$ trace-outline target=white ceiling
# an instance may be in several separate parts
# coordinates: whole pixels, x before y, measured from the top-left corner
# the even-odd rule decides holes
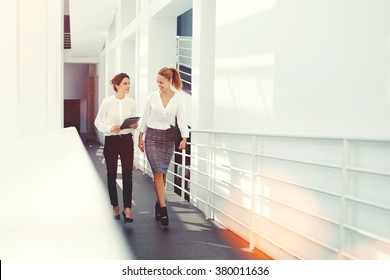
[[[65,15],[69,9],[71,36],[71,49],[72,57],[77,58],[94,58],[98,57],[101,51],[107,35],[107,33],[111,25],[120,0],[68,0],[70,4],[65,3],[64,8]]]
[[[74,59],[94,58],[98,58],[102,49],[108,32],[114,19],[114,17],[121,0],[64,0],[64,15],[69,14],[70,21],[71,43],[71,54]],[[151,16],[156,17],[176,17],[192,8],[192,0],[169,0],[163,1],[160,0],[151,2]]]

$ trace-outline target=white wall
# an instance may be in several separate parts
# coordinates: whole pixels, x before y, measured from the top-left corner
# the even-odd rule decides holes
[[[191,126],[192,129],[214,129],[214,120],[215,100],[214,96],[215,58],[215,18],[216,6],[215,1],[211,1],[193,0],[193,27],[192,50],[192,75]],[[212,218],[205,204],[194,197],[199,197],[206,202],[208,196],[205,190],[194,184],[191,188],[191,193],[195,196],[190,200],[193,204],[206,213],[207,218]],[[210,170],[209,166],[206,162],[193,160],[191,164],[194,168],[200,172],[206,173]],[[191,142],[196,143],[201,143],[206,145],[210,144],[208,135],[191,134]],[[195,172],[190,176],[201,186],[207,186],[210,179]],[[208,150],[191,147],[191,153],[200,158],[209,158]]]
[[[240,5],[240,12],[237,12],[237,2],[232,0],[217,1],[216,26],[216,48],[215,111],[214,118],[215,128],[224,130],[270,132],[389,137],[390,101],[389,87],[390,53],[389,41],[390,31],[389,2],[381,0],[344,1],[309,1],[305,0],[285,1],[268,0],[264,1],[247,0],[245,5]],[[238,115],[231,112],[239,112],[240,123],[234,127],[230,125]]]
[[[18,118],[18,97],[19,93],[18,84],[18,71],[19,67],[18,62],[18,42],[17,44],[18,33],[17,2],[10,0],[4,4],[0,12],[0,33],[3,38],[8,38],[8,44],[1,44],[0,49],[2,54],[6,53],[7,54],[4,58],[3,62],[1,65],[1,71],[0,80],[3,87],[1,92],[2,102],[5,109],[1,111],[0,115],[2,119],[7,119],[1,133],[1,138],[18,133],[18,127],[19,123]],[[14,24],[10,24],[11,21]]]
[[[149,92],[157,91],[158,89],[156,80],[158,71],[163,67],[175,67],[176,57],[176,17],[162,18],[157,17],[155,18],[151,18],[149,24],[149,52],[148,50],[149,61],[148,72],[149,70],[148,84]]]
[[[390,54],[390,19],[387,14],[390,4],[385,1],[307,1],[245,0],[237,10],[237,1],[215,1],[215,17],[207,12],[213,9],[211,2],[194,1],[193,70],[193,121],[195,129],[210,129],[214,131],[310,135],[335,137],[390,138],[390,128],[386,123],[390,116],[389,78]],[[362,199],[377,205],[389,205],[390,201],[378,198],[374,189],[388,184],[388,177],[362,174],[358,172],[343,176],[339,170],[269,159],[259,159],[256,165],[256,188],[266,199],[257,198],[256,205],[269,220],[257,218],[257,230],[268,238],[255,237],[255,245],[275,258],[328,259],[350,257],[374,259],[389,257],[389,246],[349,230],[340,234],[337,224],[359,228],[383,238],[388,238],[381,228],[390,211],[373,207],[378,215],[373,215],[363,205],[356,202]],[[211,186],[219,195],[208,196],[193,183],[190,191],[231,216],[229,217],[218,211],[209,212],[205,204],[196,199],[192,201],[209,216],[224,224],[247,240],[252,238],[246,228],[231,218],[250,224],[250,213],[221,197],[226,196],[238,203],[248,202],[247,189],[251,184],[250,176],[233,168],[252,170],[253,157],[218,150],[211,156],[202,148],[191,149],[196,156],[210,159],[217,165],[210,169],[217,179]],[[282,140],[277,137],[261,140],[255,148],[250,138],[227,135],[209,138],[195,133],[192,140],[198,144],[211,144],[219,147],[289,158],[298,158],[321,162],[344,162],[340,146],[336,147],[326,141]],[[352,162],[350,166],[375,166],[389,175],[388,163],[380,154],[386,153],[386,146],[369,143],[369,152],[363,152],[359,144],[350,145],[354,155],[362,161],[358,164]],[[210,171],[209,164],[194,159],[193,167],[201,171]],[[349,196],[346,215],[339,206],[341,194]],[[196,174],[190,176],[202,186],[208,186],[208,179]],[[330,187],[337,195],[327,195]],[[312,225],[322,229],[316,234]],[[205,50],[205,38],[210,49]],[[316,215],[324,219],[321,223]],[[214,19],[215,30],[211,27]],[[204,28],[206,20],[209,28]],[[388,191],[380,190],[388,196]]]
[[[1,45],[1,53],[4,54],[1,66],[1,82],[4,86],[1,92],[4,102],[3,107],[7,109],[2,112],[2,119],[7,120],[1,133],[1,138],[32,134],[37,132],[61,128],[63,124],[63,85],[63,60],[62,56],[63,42],[62,34],[63,30],[63,8],[62,1],[48,1],[44,0],[28,1],[7,1],[2,1],[0,28],[2,38],[6,38],[6,43]]]
[[[149,92],[149,75],[153,75],[152,74],[148,67],[149,63],[149,58],[148,56],[150,43],[149,42],[149,1],[138,1],[137,4],[138,17],[137,18],[138,24],[136,32],[136,70],[137,72],[136,89],[137,104],[139,112],[143,112],[147,96]]]
[[[215,95],[214,91],[215,69],[215,20],[216,6],[215,1],[210,1],[194,0],[193,13],[192,68],[192,128],[199,129],[212,129],[214,126]]]
[[[130,39],[121,43],[121,47],[120,72],[124,72],[128,74],[130,78],[130,89],[129,96],[133,98],[135,98],[135,87],[136,81],[135,83],[136,78],[135,69],[135,40],[130,40]]]

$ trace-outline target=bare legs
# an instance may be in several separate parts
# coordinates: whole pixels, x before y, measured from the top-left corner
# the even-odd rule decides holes
[[[113,206],[113,214],[114,216],[118,216],[119,214],[119,206]]]
[[[166,175],[167,170],[174,151],[174,144],[172,140],[172,134],[170,129],[166,130],[161,130],[153,129],[148,127],[145,139],[145,152],[152,169],[154,176],[154,185],[156,196],[155,214],[156,220],[161,220],[161,224],[164,226],[168,226],[168,217],[165,197]],[[139,148],[143,151],[143,145]],[[142,139],[142,134],[140,134],[140,139]]]
[[[124,210],[124,211],[126,218],[132,218],[131,209],[129,207],[125,207]]]
[[[165,197],[165,192],[166,178],[166,174],[158,173],[154,175],[154,186],[156,194],[156,200],[160,205],[160,207],[164,207],[166,206]]]
[[[154,185],[157,198],[156,209],[156,220],[157,218],[157,212],[159,212],[159,216],[160,215],[158,219],[161,219],[161,224],[164,226],[168,226],[169,222],[167,210],[166,206],[165,195],[166,175],[167,174],[158,173],[154,175]]]

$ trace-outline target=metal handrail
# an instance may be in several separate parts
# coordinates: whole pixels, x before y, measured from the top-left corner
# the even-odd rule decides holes
[[[299,256],[298,252],[293,252],[277,242],[273,237],[257,231],[254,223],[258,219],[267,220],[318,245],[339,255],[339,259],[354,259],[358,258],[346,250],[347,238],[347,230],[352,231],[356,234],[384,244],[390,247],[390,239],[373,232],[357,228],[349,223],[347,217],[349,203],[354,202],[376,208],[380,211],[388,211],[390,216],[390,206],[368,200],[354,197],[348,193],[351,172],[360,172],[383,176],[390,178],[390,172],[368,168],[362,168],[351,165],[351,144],[360,143],[383,143],[390,145],[390,139],[347,137],[330,137],[311,135],[293,135],[271,134],[245,133],[219,132],[207,130],[191,130],[192,135],[208,134],[209,143],[203,143],[188,142],[192,150],[198,148],[204,148],[208,150],[206,158],[195,155],[186,155],[184,150],[182,156],[181,174],[175,174],[169,170],[170,175],[176,176],[181,179],[181,184],[177,185],[168,179],[168,187],[176,187],[180,189],[184,200],[184,193],[205,204],[205,218],[213,218],[214,210],[250,231],[249,248],[252,249],[256,247],[254,240],[258,237],[268,241],[278,246],[295,257]],[[269,178],[274,181],[283,183],[331,196],[340,199],[340,216],[338,220],[315,213],[311,213],[294,205],[289,204],[274,198],[265,196],[256,192],[256,178]],[[297,182],[290,182],[282,178],[277,178],[258,172],[256,165],[257,160],[266,158],[284,162],[290,162],[323,168],[329,168],[339,170],[343,176],[342,189],[339,193],[311,186],[306,186]],[[254,206],[256,199],[266,199],[273,203],[279,204],[313,218],[339,227],[338,247],[324,242],[279,222],[271,220],[260,213],[256,212]],[[259,140],[270,137],[284,139],[305,140],[309,139],[335,143],[341,147],[340,159],[343,161],[339,164],[294,158],[288,156],[272,155],[262,152],[258,152],[256,148]],[[241,190],[239,185],[222,180],[215,173],[216,168],[226,168],[227,166],[218,162],[215,156],[217,152],[236,154],[242,154],[252,158],[252,170],[238,166],[230,167],[233,171],[245,173],[252,178],[252,191]],[[223,147],[215,144],[215,135],[227,137],[231,136],[252,137],[252,148],[246,151],[234,148]],[[212,203],[215,196],[250,212],[252,222],[248,224],[237,219]],[[200,186],[198,182],[193,180],[193,176],[189,179],[185,178],[185,171],[189,169],[192,174],[200,173],[199,171],[185,165],[185,157],[191,157],[191,162],[195,160],[201,162],[208,167],[206,172],[201,172],[203,176],[207,176],[208,185]],[[215,183],[221,184],[241,192],[246,197],[250,197],[251,204],[249,208],[231,197],[222,194],[215,190]],[[202,188],[207,192],[207,197],[196,196],[185,188],[185,184]],[[172,166],[179,165],[172,162]],[[239,165],[239,161],[234,164]]]
[[[181,76],[183,82],[186,86],[183,90],[188,92],[191,93],[192,89],[192,37],[186,36],[177,36],[176,41],[176,67],[182,75]],[[190,70],[188,71],[183,71],[183,70],[182,66]]]

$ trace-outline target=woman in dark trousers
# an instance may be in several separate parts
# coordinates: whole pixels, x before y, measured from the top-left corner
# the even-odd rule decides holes
[[[110,201],[113,208],[113,214],[115,219],[120,219],[120,213],[118,201],[116,181],[117,175],[117,169],[118,155],[121,160],[123,187],[123,200],[124,208],[123,213],[124,223],[133,221],[131,210],[132,204],[132,175],[134,154],[133,129],[137,128],[139,124],[136,123],[126,128],[121,129],[120,127],[124,120],[127,118],[136,116],[136,107],[134,99],[126,95],[130,89],[130,81],[129,76],[125,73],[121,73],[114,76],[110,82],[112,84],[115,94],[105,98],[102,102],[95,120],[95,125],[100,132],[104,133],[105,139],[103,154],[106,162],[107,174],[107,182]]]
[[[154,186],[156,194],[155,218],[161,221],[162,226],[168,226],[169,222],[165,198],[166,175],[174,150],[174,144],[173,131],[170,127],[175,125],[175,117],[182,136],[178,149],[185,149],[186,144],[186,140],[189,136],[189,132],[185,117],[185,106],[179,95],[173,90],[172,86],[178,90],[182,89],[182,82],[179,72],[174,68],[163,67],[158,73],[157,78],[157,85],[159,90],[150,94],[147,100],[144,112],[142,116],[138,143],[139,149],[143,152],[145,151],[154,176]],[[145,133],[145,144],[143,139]]]

